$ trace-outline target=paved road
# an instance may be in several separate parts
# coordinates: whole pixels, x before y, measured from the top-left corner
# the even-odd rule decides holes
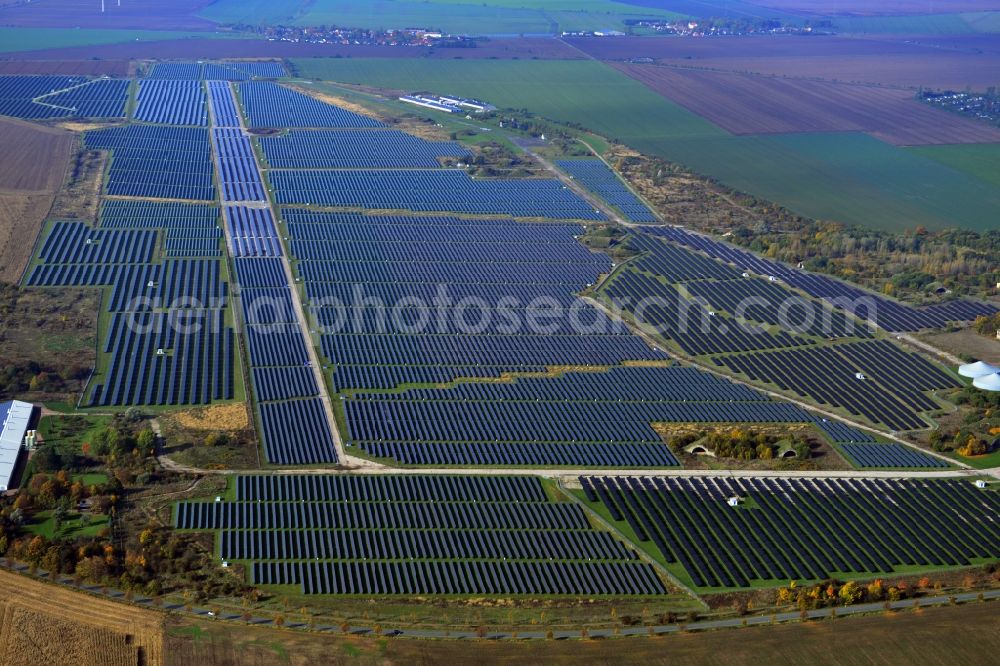
[[[799,611],[734,618],[701,620],[689,623],[631,627],[622,627],[617,631],[606,628],[587,629],[589,638],[610,638],[616,636],[641,636],[670,634],[685,631],[703,631],[801,621],[804,617]],[[954,603],[976,603],[982,597],[983,601],[1000,600],[1000,589],[979,592],[966,592],[949,596],[941,595],[887,603],[881,602],[806,611],[806,619],[822,619],[831,617],[831,610],[838,617],[842,617],[884,612],[888,608],[896,610],[943,605]],[[548,630],[517,631],[516,635],[509,631],[488,632],[484,637],[474,630],[404,629],[383,627],[382,635],[430,639],[460,639],[527,640],[548,638]],[[46,571],[38,569],[35,576],[51,583],[78,589],[83,593],[90,593],[148,608],[155,607],[153,598],[137,594],[130,602],[123,591],[113,588],[104,588],[94,585],[75,585],[70,577],[59,575],[51,578]],[[162,606],[163,610],[198,618],[226,621],[237,621],[245,624],[266,626],[273,625],[273,617],[253,615],[247,620],[228,608],[217,615],[209,608],[194,606],[188,610],[179,604],[172,603]],[[328,633],[340,633],[344,630],[339,626],[319,624],[311,628],[300,622],[291,622],[284,625],[288,629],[300,629]],[[28,576],[28,565],[0,557],[0,566]],[[582,638],[579,630],[558,630],[552,632],[552,639]],[[369,626],[348,626],[347,633],[358,635],[374,635],[374,628]]]

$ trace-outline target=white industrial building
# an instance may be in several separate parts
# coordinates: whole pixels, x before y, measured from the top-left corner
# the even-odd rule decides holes
[[[997,392],[1000,392],[1000,372],[990,374],[978,377],[973,382],[973,386],[982,390]]]
[[[400,101],[420,106],[450,113],[455,113],[467,109],[480,113],[495,110],[494,106],[477,100],[450,96],[441,96],[418,93],[399,97]]]
[[[981,361],[961,365],[958,369],[958,373],[965,377],[974,379],[986,376],[1000,372],[1000,368]]]
[[[29,429],[34,405],[16,400],[0,403],[0,492],[8,490],[19,460],[25,437]]]

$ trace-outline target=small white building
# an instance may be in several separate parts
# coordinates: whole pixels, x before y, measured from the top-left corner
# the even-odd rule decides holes
[[[730,507],[738,507],[740,503],[740,496],[732,496],[728,498],[727,503]]]

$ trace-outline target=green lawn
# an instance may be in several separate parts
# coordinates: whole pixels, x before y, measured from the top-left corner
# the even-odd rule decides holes
[[[81,513],[69,512],[64,519],[61,527],[57,533],[53,511],[48,510],[37,512],[34,516],[32,522],[25,524],[24,529],[29,533],[43,536],[49,539],[59,537],[66,538],[95,537],[108,523],[107,516],[93,516],[86,524]]]
[[[50,415],[41,417],[38,426],[38,430],[45,444],[55,446],[60,453],[79,453],[82,443],[88,442],[111,422],[112,417],[108,416],[74,415]]]
[[[961,145],[926,146],[908,148],[908,151],[936,161],[973,176],[993,185],[1000,187],[1000,144],[969,144]]]
[[[283,23],[307,26],[336,25],[376,29],[425,28],[460,34],[551,34],[563,31],[625,29],[625,19],[652,16],[681,16],[676,13],[659,8],[643,7],[607,0],[371,0],[364,2],[353,0],[316,0],[309,2],[298,0],[219,0],[200,12],[203,17],[224,23]]]
[[[104,29],[40,28],[10,28],[2,27],[0,31],[0,52],[26,51],[43,49],[99,45],[141,41],[152,41],[191,38],[234,38],[242,36],[230,33]]]
[[[895,147],[863,134],[792,134],[679,140],[631,138],[628,142],[640,151],[660,155],[722,181],[732,187],[781,204],[802,215],[894,231],[921,225],[929,228],[960,227],[981,231],[996,228],[996,210],[1000,209],[1000,187],[909,150]]]

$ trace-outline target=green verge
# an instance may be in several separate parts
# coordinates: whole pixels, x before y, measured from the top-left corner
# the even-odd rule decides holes
[[[184,39],[219,39],[250,38],[249,35],[227,32],[160,31],[150,30],[51,28],[20,28],[2,27],[0,31],[0,52],[12,52],[123,43]]]

